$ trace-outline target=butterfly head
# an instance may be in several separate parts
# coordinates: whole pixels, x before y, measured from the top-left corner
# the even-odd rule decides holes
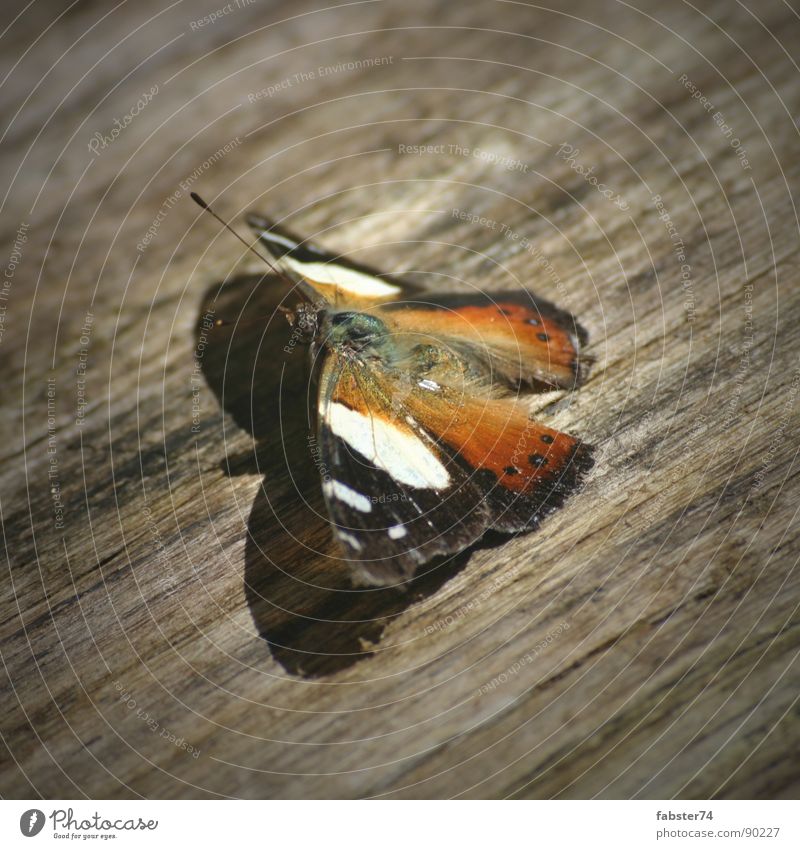
[[[319,306],[306,302],[300,302],[293,310],[281,308],[288,322],[293,329],[297,341],[302,344],[309,344],[315,341],[319,332],[322,313]]]

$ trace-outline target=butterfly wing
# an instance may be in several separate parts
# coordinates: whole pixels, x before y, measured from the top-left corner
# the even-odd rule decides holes
[[[307,241],[299,240],[284,229],[259,215],[249,214],[248,221],[261,242],[269,251],[282,271],[312,289],[330,303],[337,303],[343,297],[353,308],[372,309],[398,333],[409,333],[443,344],[479,369],[499,378],[511,386],[543,384],[554,387],[574,388],[584,380],[590,361],[581,350],[587,334],[571,314],[526,291],[492,293],[422,295],[417,288],[394,280],[327,252]]]
[[[377,302],[384,300],[394,300],[417,289],[409,285],[398,283],[363,266],[328,252],[307,240],[301,240],[290,234],[286,229],[255,213],[250,213],[247,221],[261,243],[271,254],[280,270],[298,282],[303,281],[311,286],[314,291],[329,303],[337,303],[341,297],[351,304]]]
[[[531,530],[573,490],[591,464],[590,450],[578,440],[530,419],[524,410],[512,401],[476,395],[470,378],[444,385],[382,363],[341,357],[331,351],[323,365],[320,382],[318,436],[323,466],[329,470],[322,487],[334,531],[356,571],[365,582],[384,585],[406,582],[420,566],[435,557],[455,554],[476,542],[490,528],[506,532]]]
[[[249,214],[248,223],[284,273],[310,286],[329,303],[337,303],[341,296],[351,304],[368,310],[373,305],[377,314],[397,331],[424,334],[513,386],[542,384],[564,388],[575,388],[585,379],[590,359],[580,350],[586,339],[586,332],[571,314],[526,291],[491,293],[420,295],[416,287],[392,279],[330,253],[306,240],[299,240],[286,230],[260,215]]]
[[[377,306],[374,311],[398,333],[417,336],[422,345],[427,339],[457,353],[487,376],[496,377],[511,386],[543,384],[554,387],[574,388],[584,380],[590,360],[580,351],[587,334],[573,316],[524,290],[523,292],[483,293],[464,295],[418,296],[414,299]]]

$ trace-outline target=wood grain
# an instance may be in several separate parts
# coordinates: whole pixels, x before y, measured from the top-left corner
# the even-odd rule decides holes
[[[572,2],[555,8],[525,3],[357,2],[331,9],[311,4],[255,2],[200,25],[219,3],[88,4],[52,4],[20,16],[3,39],[3,229],[8,286],[1,289],[4,434],[0,483],[6,573],[1,624],[3,797],[794,797],[800,789],[797,450],[800,324],[797,196],[800,20],[787,3]],[[188,191],[198,190],[234,221],[255,208],[362,262],[440,290],[530,288],[574,313],[588,330],[595,366],[582,389],[530,398],[543,419],[597,445],[596,464],[584,488],[532,535],[486,542],[417,578],[407,592],[353,589],[331,538],[307,441],[306,365],[276,308],[288,291],[190,201]],[[209,331],[209,311],[239,324]]]

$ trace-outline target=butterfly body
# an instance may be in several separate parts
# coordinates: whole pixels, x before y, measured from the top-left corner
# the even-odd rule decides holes
[[[281,271],[295,282],[305,302],[287,316],[309,348],[317,392],[313,426],[326,473],[321,486],[334,531],[359,581],[375,584],[402,584],[433,559],[457,553],[479,540],[488,529],[512,533],[531,530],[575,489],[592,463],[589,446],[530,417],[518,394],[523,387],[575,388],[585,376],[586,360],[578,351],[585,334],[570,315],[524,292],[432,295],[382,277],[299,240],[257,215],[249,222]]]

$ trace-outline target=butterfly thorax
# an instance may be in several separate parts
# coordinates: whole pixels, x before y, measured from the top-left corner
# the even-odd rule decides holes
[[[354,311],[337,311],[327,315],[321,325],[319,343],[335,350],[341,355],[351,355],[361,358],[374,357],[382,359],[386,358],[391,348],[391,332],[383,321],[375,316],[367,313]]]

